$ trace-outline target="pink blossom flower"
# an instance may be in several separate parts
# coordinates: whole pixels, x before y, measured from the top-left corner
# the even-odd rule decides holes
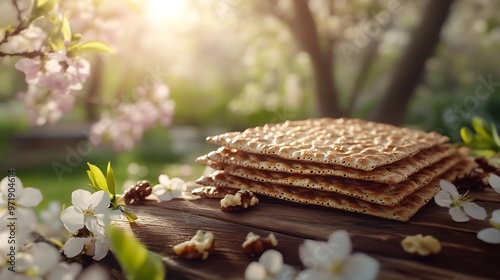
[[[166,126],[171,124],[175,103],[169,99],[169,91],[166,85],[157,83],[151,88],[143,86],[136,89],[136,95],[138,99],[136,103],[122,103],[117,106],[115,118],[113,120],[106,116],[92,126],[90,136],[92,143],[97,144],[107,140],[112,143],[115,150],[120,151],[131,149],[140,141],[144,132],[159,121],[162,125]]]
[[[30,52],[34,51],[41,50],[44,43],[47,37],[47,35],[41,28],[31,25],[29,27],[22,31],[16,36],[10,37],[6,43],[0,45],[0,51],[6,53],[12,54],[13,53]]]
[[[36,84],[38,81],[41,75],[42,64],[40,60],[38,59],[26,58],[22,58],[15,64],[15,68],[20,71],[22,71],[25,75],[25,79],[26,83],[31,84]]]
[[[31,125],[42,125],[55,123],[63,114],[69,111],[73,108],[75,99],[73,95],[61,95],[50,91],[46,88],[40,87],[36,85],[28,85],[28,91],[18,94],[19,98],[25,101]]]

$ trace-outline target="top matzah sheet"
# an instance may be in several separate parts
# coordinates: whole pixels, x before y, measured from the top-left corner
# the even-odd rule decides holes
[[[418,130],[397,127],[390,125],[372,122],[368,122],[358,119],[333,119],[325,118],[299,121],[289,121],[278,124],[270,124],[260,127],[250,128],[242,132],[231,132],[207,138],[207,142],[252,153],[275,155],[282,158],[300,161],[333,164],[369,171],[377,167],[394,162],[413,155],[420,151],[448,141],[450,139],[435,132],[428,133]]]

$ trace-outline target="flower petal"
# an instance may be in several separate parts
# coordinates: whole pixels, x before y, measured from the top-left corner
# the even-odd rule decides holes
[[[72,258],[76,256],[81,253],[85,245],[86,245],[91,242],[92,238],[88,237],[71,237],[65,244],[63,247],[63,252],[67,258]]]
[[[338,278],[333,278],[333,276],[329,274],[325,271],[317,269],[307,269],[300,272],[295,279],[298,280],[327,280],[336,279]]]
[[[84,210],[88,209],[89,206],[91,193],[88,191],[82,189],[78,189],[72,192],[72,204],[77,208]]]
[[[247,267],[245,271],[245,280],[265,280],[267,275],[265,268],[261,263],[255,261],[250,263]]]
[[[443,190],[440,190],[434,197],[435,203],[442,207],[450,207],[452,203],[452,201],[451,197],[449,193]]]
[[[0,182],[0,191],[3,195],[7,196],[9,192],[9,188],[13,188],[15,197],[17,198],[19,197],[19,193],[23,190],[23,185],[21,180],[17,177],[8,177],[8,176],[3,178]]]
[[[447,192],[453,196],[455,196],[459,195],[459,194],[455,186],[455,185],[448,181],[440,179],[440,185],[441,189]]]
[[[164,185],[165,186],[169,186],[171,183],[169,176],[164,174],[160,174],[162,175],[159,175],[158,179],[160,184]]]
[[[260,256],[259,261],[266,269],[269,273],[274,274],[278,273],[281,269],[283,265],[283,257],[281,253],[273,249],[270,249],[266,251]]]
[[[324,247],[328,246],[326,242],[319,242],[311,240],[305,240],[304,243],[299,246],[299,257],[303,265],[308,268],[314,268],[319,267],[319,260],[315,257],[317,257],[317,253],[315,253],[321,250],[321,249],[320,243],[322,243]]]
[[[485,242],[495,244],[500,244],[500,230],[493,228],[487,228],[482,230],[477,233],[477,238]]]
[[[332,253],[334,261],[339,261],[347,259],[351,253],[352,249],[352,244],[348,232],[344,230],[337,230],[331,234],[328,241],[328,245],[332,248]]]
[[[64,226],[67,230],[71,232],[75,232],[84,227],[84,216],[82,211],[78,208],[74,206],[70,206],[61,212],[60,218]]]
[[[35,212],[32,208],[28,208],[21,207],[17,208],[15,214],[17,216],[18,224],[17,222],[18,231],[26,231],[30,233],[36,230],[38,226],[38,223],[37,218]]]
[[[171,196],[174,198],[179,198],[183,195],[183,191],[182,190],[178,190],[174,189],[175,190],[170,191]]]
[[[94,193],[90,196],[89,201],[89,208],[94,209],[96,213],[103,213],[108,210],[108,207],[110,203],[110,198],[107,192],[106,192],[102,190]]]
[[[161,184],[156,184],[158,185],[153,186],[152,190],[152,194],[156,196],[160,196],[164,194],[164,193],[168,191],[167,190],[165,186]]]
[[[174,198],[171,194],[171,193],[167,191],[168,192],[165,192],[161,195],[157,195],[158,199],[160,199],[162,201],[169,201],[173,199]]]
[[[104,258],[108,253],[109,249],[108,250],[107,238],[103,237],[99,237],[101,238],[96,239],[94,243],[95,248],[94,253],[93,259],[97,261],[98,261]]]
[[[17,201],[18,204],[23,207],[34,207],[36,206],[42,201],[43,197],[41,191],[38,189],[30,187],[27,187],[20,191],[18,200]]]
[[[187,187],[185,182],[182,179],[178,178],[172,178],[171,181],[171,185],[173,190],[176,190],[185,191]]]
[[[460,207],[452,207],[449,209],[449,213],[454,221],[459,222],[466,222],[470,220],[470,219]]]
[[[365,254],[359,253],[354,253],[348,260],[344,266],[344,273],[347,279],[354,279],[365,280],[376,279],[380,268],[379,262],[375,259]]]
[[[56,248],[46,243],[39,242],[34,244],[31,251],[31,255],[33,256],[34,262],[34,266],[36,266],[38,270],[37,272],[40,277],[46,274],[56,266],[60,259],[60,254]]]
[[[492,212],[492,216],[490,220],[490,221],[495,222],[495,223],[500,224],[500,209],[496,210]]]
[[[491,187],[498,193],[500,193],[500,176],[498,176],[495,174],[491,174],[488,179],[488,181]]]
[[[467,202],[462,205],[464,210],[466,214],[473,218],[480,220],[484,220],[485,219],[487,215],[485,209],[479,206],[475,203],[471,202]]]
[[[95,234],[104,234],[104,225],[99,225],[97,219],[94,217],[86,217],[85,220],[85,225],[88,230]]]

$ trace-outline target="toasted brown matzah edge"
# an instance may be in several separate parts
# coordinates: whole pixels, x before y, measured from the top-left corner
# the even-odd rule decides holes
[[[236,166],[225,166],[224,172],[234,176],[243,178],[267,184],[268,183],[293,187],[306,188],[337,193],[373,203],[384,205],[394,205],[424,186],[434,179],[448,170],[460,161],[465,159],[463,155],[457,153],[438,162],[412,175],[408,180],[395,184],[386,184],[353,179],[346,179],[342,177],[326,176],[294,175],[285,173],[264,171],[244,168]]]
[[[455,180],[457,176],[468,172],[476,166],[474,162],[469,160],[464,160],[453,167],[443,175],[435,179],[425,186],[404,199],[396,205],[392,206],[387,206],[370,203],[365,201],[341,195],[318,191],[305,190],[316,195],[309,199],[300,194],[295,194],[299,188],[292,188],[285,186],[273,184],[264,184],[233,176],[216,171],[213,175],[200,178],[197,182],[202,185],[241,189],[249,190],[255,193],[303,204],[316,205],[369,215],[382,218],[396,220],[406,222],[434,197],[440,188],[439,183],[441,179],[451,181]],[[303,195],[304,190],[301,191]]]

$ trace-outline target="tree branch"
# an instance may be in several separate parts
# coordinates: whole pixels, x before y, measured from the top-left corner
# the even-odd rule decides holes
[[[16,56],[20,56],[28,58],[42,57],[45,54],[41,51],[32,51],[30,52],[26,52],[12,53],[8,53],[0,52],[0,57],[5,57],[9,56],[13,57]]]

